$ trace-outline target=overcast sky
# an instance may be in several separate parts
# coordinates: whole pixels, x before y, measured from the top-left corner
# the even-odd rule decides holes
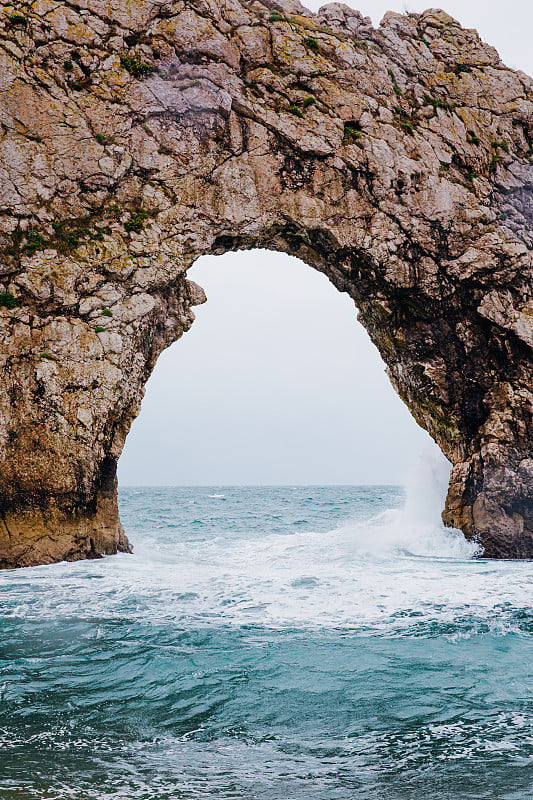
[[[196,310],[197,319],[191,331],[162,355],[148,386],[142,411],[129,436],[118,468],[121,485],[342,484],[403,484],[407,472],[419,451],[432,446],[428,436],[419,428],[392,389],[385,374],[383,363],[356,318],[354,303],[308,266],[285,255],[255,251],[201,259],[192,269],[189,276],[205,288],[209,302]],[[533,2],[529,0],[450,0],[442,7],[467,27],[476,27],[484,39],[497,47],[505,63],[533,74]],[[377,26],[386,11],[423,11],[429,3],[362,0],[348,4],[369,15]],[[316,11],[323,4],[308,0],[306,6]]]

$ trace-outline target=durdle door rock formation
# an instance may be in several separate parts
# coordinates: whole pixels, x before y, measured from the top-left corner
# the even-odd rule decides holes
[[[193,324],[192,306],[204,302],[203,291],[185,276],[199,255],[260,247],[291,253],[327,275],[337,288],[350,294],[399,394],[454,465],[443,520],[481,541],[488,557],[533,558],[533,293],[533,80],[504,66],[495,50],[438,9],[410,15],[387,14],[379,28],[342,3],[332,3],[314,15],[294,0],[126,0],[35,0],[0,7],[0,322],[2,338],[0,400],[0,566],[7,568],[92,557],[129,549],[117,511],[116,464],[158,355]]]

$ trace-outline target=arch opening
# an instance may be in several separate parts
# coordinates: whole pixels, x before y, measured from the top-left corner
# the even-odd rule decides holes
[[[148,384],[141,413],[129,433],[119,464],[120,485],[253,485],[404,484],[407,467],[421,448],[436,444],[415,422],[389,382],[382,359],[357,318],[357,311],[349,295],[337,291],[328,278],[292,256],[265,250],[248,250],[200,258],[187,275],[205,290],[208,302],[195,310],[196,321],[189,332],[161,355]]]

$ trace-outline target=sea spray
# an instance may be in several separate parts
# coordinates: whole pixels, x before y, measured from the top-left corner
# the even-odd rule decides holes
[[[436,445],[430,442],[419,453],[409,470],[405,488],[406,493],[405,506],[405,519],[416,525],[438,527],[441,523],[441,513],[444,507],[448,487],[451,465]]]
[[[425,449],[421,450],[409,469],[405,489],[405,500],[401,507],[387,510],[371,519],[343,526],[339,534],[343,534],[347,541],[347,547],[358,553],[387,558],[396,555],[427,557],[467,559],[480,554],[480,548],[474,543],[467,541],[461,531],[444,527],[441,515],[445,502],[451,465],[434,444],[428,444]]]

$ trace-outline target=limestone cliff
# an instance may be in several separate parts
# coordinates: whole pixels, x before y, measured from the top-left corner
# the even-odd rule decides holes
[[[533,297],[532,293],[533,207],[533,83],[527,75],[505,68],[495,50],[438,9],[404,16],[388,13],[378,29],[356,11],[336,2],[313,15],[294,0],[68,0],[40,0],[0,6],[0,324],[2,337],[0,403],[0,566],[10,567],[95,556],[128,548],[116,506],[116,464],[157,356],[193,324],[192,306],[204,301],[203,291],[185,278],[188,268],[203,254],[258,247],[287,251],[319,270],[352,297],[401,397],[454,464],[444,520],[481,540],[488,556],[533,557]]]

